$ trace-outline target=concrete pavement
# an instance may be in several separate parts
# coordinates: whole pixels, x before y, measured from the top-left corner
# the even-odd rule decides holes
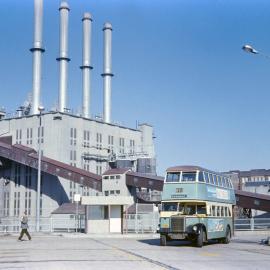
[[[270,261],[270,246],[259,245],[260,240],[267,237],[270,234],[253,234],[236,236],[229,245],[211,243],[201,248],[190,247],[187,242],[170,242],[168,246],[164,247],[159,246],[159,240],[156,235],[122,236],[117,235],[104,237],[100,236],[78,235],[71,234],[57,235],[33,235],[33,240],[18,242],[15,235],[0,236],[0,269],[44,269],[48,270],[53,269],[59,270],[82,269],[153,269],[171,269],[190,270],[197,269],[201,270],[232,269],[258,270],[269,269]]]

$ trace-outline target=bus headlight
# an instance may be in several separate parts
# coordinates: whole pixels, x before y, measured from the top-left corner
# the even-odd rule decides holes
[[[197,231],[197,226],[195,226],[197,225],[193,226],[193,231]]]

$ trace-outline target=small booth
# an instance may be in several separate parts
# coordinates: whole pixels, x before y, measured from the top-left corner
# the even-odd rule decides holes
[[[133,204],[134,200],[132,196],[83,196],[81,199],[81,204],[86,205],[85,212],[86,210],[85,216],[86,220],[85,221],[85,232],[88,233],[97,233],[95,234],[104,233],[123,233],[123,221],[124,207]]]

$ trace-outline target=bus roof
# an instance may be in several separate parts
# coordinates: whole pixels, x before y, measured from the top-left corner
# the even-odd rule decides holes
[[[177,166],[171,167],[166,170],[168,172],[176,172],[181,171],[188,172],[200,170],[201,171],[207,171],[209,172],[210,170],[203,168],[199,166],[187,165],[183,165],[181,166]]]

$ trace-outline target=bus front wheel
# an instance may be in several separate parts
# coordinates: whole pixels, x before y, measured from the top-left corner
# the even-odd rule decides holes
[[[166,246],[167,238],[166,240],[166,235],[160,235],[160,246]]]
[[[201,230],[195,241],[196,248],[197,247],[202,247],[204,242],[206,242],[206,234],[204,230],[205,229],[201,229]]]

